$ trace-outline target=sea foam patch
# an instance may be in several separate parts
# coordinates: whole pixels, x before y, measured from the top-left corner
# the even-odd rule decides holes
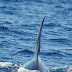
[[[31,70],[25,69],[21,67],[18,69],[18,72],[41,72],[37,70]]]
[[[0,66],[3,67],[13,66],[12,65],[12,63],[8,62],[0,62]]]
[[[17,69],[22,65],[15,64],[8,62],[0,62],[0,72],[17,72]]]

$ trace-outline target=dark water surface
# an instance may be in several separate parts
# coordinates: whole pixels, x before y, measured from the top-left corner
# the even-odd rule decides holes
[[[28,61],[32,59],[35,49],[37,35],[39,27],[43,18],[45,17],[45,21],[43,26],[41,38],[41,51],[40,55],[43,62],[48,66],[59,67],[61,66],[72,65],[72,0],[23,0],[25,1],[21,0],[16,1],[14,0],[4,0],[0,1],[0,62],[9,62],[17,64],[23,64]]]

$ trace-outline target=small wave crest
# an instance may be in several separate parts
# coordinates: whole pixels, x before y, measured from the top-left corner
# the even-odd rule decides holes
[[[60,24],[50,23],[48,24],[43,25],[46,27],[60,27],[61,25]]]
[[[48,39],[52,42],[55,42],[61,44],[67,45],[71,45],[71,41],[69,39],[63,38],[59,38],[55,39]]]
[[[40,55],[51,56],[56,56],[65,57],[65,53],[64,55],[61,51],[57,50],[59,51],[46,52],[41,52]],[[26,49],[25,50],[19,51],[13,54],[14,55],[20,54],[24,55],[23,54],[27,55],[31,54],[29,55],[34,54],[34,52],[30,50]]]
[[[41,52],[41,55],[50,56],[59,56],[57,57],[61,56],[59,57],[65,57],[65,56],[61,51],[57,50],[58,51],[46,52],[47,53]]]
[[[27,49],[19,51],[12,55],[23,54],[32,54],[34,53],[30,50]]]

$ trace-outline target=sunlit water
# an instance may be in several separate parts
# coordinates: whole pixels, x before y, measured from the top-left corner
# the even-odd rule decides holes
[[[67,66],[72,65],[72,0],[23,0],[25,1],[21,0],[16,1],[14,0],[0,0],[0,62],[9,62],[15,64],[20,64],[22,65],[28,61],[32,59],[35,49],[37,35],[39,27],[43,18],[45,17],[45,21],[43,26],[41,38],[41,49],[40,54],[41,58],[45,65],[55,67]],[[4,27],[6,28],[3,28]]]

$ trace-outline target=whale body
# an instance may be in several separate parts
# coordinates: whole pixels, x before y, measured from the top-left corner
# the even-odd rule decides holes
[[[18,69],[18,72],[24,72],[20,70],[22,68],[30,70],[39,70],[41,72],[50,72],[46,65],[41,61],[40,54],[40,40],[41,34],[43,23],[45,18],[44,18],[40,26],[40,28],[37,36],[37,40],[36,44],[35,51],[33,59],[26,63]]]

